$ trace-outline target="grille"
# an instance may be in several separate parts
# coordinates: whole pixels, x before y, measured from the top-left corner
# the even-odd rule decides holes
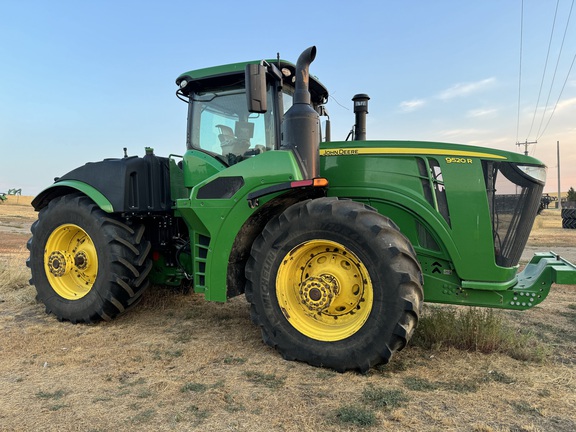
[[[536,181],[525,174],[514,163],[484,161],[484,167],[485,177],[492,221],[494,239],[496,263],[503,267],[511,267],[517,265],[527,241],[538,210],[544,184]]]

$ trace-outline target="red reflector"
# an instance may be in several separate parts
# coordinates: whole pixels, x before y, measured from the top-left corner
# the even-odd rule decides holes
[[[158,261],[160,258],[160,253],[157,251],[153,251],[152,256],[153,261]]]
[[[304,187],[312,186],[315,187],[324,187],[328,185],[328,180],[320,177],[320,178],[309,179],[307,180],[295,181],[290,183],[291,188]]]
[[[313,186],[314,183],[313,180],[302,180],[300,181],[295,181],[290,183],[291,188],[304,187],[309,186]]]

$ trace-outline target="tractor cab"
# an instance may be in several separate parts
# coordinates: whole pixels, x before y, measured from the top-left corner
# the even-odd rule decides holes
[[[281,60],[265,60],[257,62],[239,63],[187,72],[179,76],[176,82],[179,88],[177,92],[178,98],[188,103],[187,150],[199,150],[209,154],[229,166],[251,157],[268,151],[281,149],[281,126],[284,115],[293,105],[297,68],[294,64]],[[329,91],[318,81],[311,76],[309,83],[309,88],[312,107],[318,112],[323,112],[321,107],[327,100]]]

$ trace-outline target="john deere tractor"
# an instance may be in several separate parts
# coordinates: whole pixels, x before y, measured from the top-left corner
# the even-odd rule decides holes
[[[32,201],[39,214],[31,229],[29,266],[39,299],[59,319],[83,324],[112,319],[136,304],[150,285],[189,285],[208,300],[220,302],[244,294],[251,307],[252,321],[261,328],[263,340],[287,358],[342,371],[353,369],[364,371],[389,359],[407,344],[417,324],[423,301],[513,309],[529,309],[545,299],[552,283],[576,283],[576,268],[553,253],[537,254],[520,274],[517,266],[537,212],[545,180],[545,165],[531,157],[494,149],[442,143],[366,140],[367,94],[354,96],[355,124],[349,141],[331,141],[326,109],[328,90],[308,72],[317,48],[305,49],[295,64],[279,59],[245,62],[186,72],[177,78],[177,96],[188,105],[186,149],[183,155],[156,156],[152,148],[146,148],[144,157],[131,156],[88,163],[61,176]]]

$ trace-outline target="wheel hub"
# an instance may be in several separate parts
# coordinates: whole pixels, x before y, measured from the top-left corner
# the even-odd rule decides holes
[[[84,270],[88,267],[89,261],[88,263],[88,258],[85,252],[83,251],[79,251],[74,257],[74,265],[80,270]]]
[[[318,277],[312,276],[303,281],[301,285],[300,295],[302,299],[302,303],[311,311],[314,311],[320,313],[328,308],[336,295],[338,294],[339,290],[338,284],[336,278],[330,275],[325,274]]]
[[[71,271],[85,270],[88,266],[88,258],[85,252],[81,251],[74,255],[61,251],[53,251],[48,258],[48,268],[51,274],[57,277],[63,277]]]
[[[65,254],[60,251],[55,251],[50,254],[48,261],[48,267],[50,272],[56,277],[61,277],[67,274],[73,266],[73,261],[69,255],[70,254]]]

